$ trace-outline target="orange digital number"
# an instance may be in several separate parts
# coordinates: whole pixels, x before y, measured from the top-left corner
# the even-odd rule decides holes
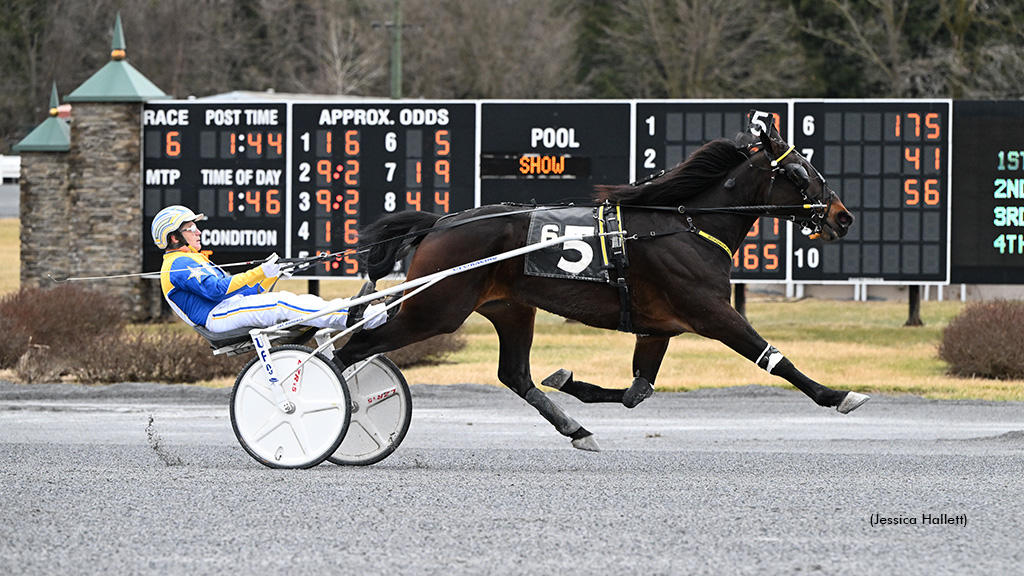
[[[759,265],[759,260],[757,252],[757,244],[746,244],[743,249],[743,268],[749,270],[756,270]]]
[[[350,130],[345,132],[345,153],[350,156],[354,156],[359,154],[358,130]]]
[[[317,173],[325,177],[327,183],[330,183],[332,180],[332,166],[330,161],[325,159],[317,162]]]
[[[448,160],[442,159],[435,162],[435,173],[440,176],[442,176],[445,184],[449,184],[449,175],[450,165]]]
[[[172,157],[180,156],[181,150],[180,142],[176,139],[180,136],[180,131],[170,131],[166,134],[165,141],[165,151],[167,156]]]
[[[359,186],[358,176],[360,168],[358,160],[347,160],[346,162],[347,169],[344,178],[346,185],[353,186]]]
[[[779,259],[776,253],[777,245],[778,244],[773,243],[764,245],[763,254],[766,263],[763,269],[768,270],[776,270],[779,266]]]
[[[927,179],[924,186],[925,190],[924,199],[925,204],[933,206],[939,204],[940,200],[940,193],[938,187],[938,179]]]
[[[357,221],[353,219],[346,219],[344,222],[344,240],[346,244],[353,245],[357,244],[359,238],[357,228],[356,230]]]
[[[261,195],[259,191],[255,191],[247,190],[245,193],[245,202],[248,204],[253,206],[256,213],[259,213],[261,210]]]
[[[939,139],[941,131],[941,127],[938,123],[939,115],[938,113],[928,113],[925,118],[925,126],[932,132],[927,133],[925,137],[926,139],[935,140]]]
[[[327,131],[325,135],[325,151],[328,155],[332,153],[332,142],[333,136],[331,131]]]
[[[354,215],[358,215],[359,192],[358,190],[350,189],[345,191],[349,195],[344,202],[344,210],[345,214]]]
[[[331,192],[329,189],[319,189],[316,193],[316,200],[318,204],[322,205],[327,213],[331,212],[333,201],[332,203]]]
[[[279,194],[279,189],[268,189],[266,193],[265,202],[266,213],[273,215],[279,214],[281,209],[281,201],[275,197]]]
[[[919,113],[907,113],[908,119],[913,119],[915,122],[915,126],[914,137],[920,137],[921,129],[921,118]]]
[[[934,163],[936,171],[939,171],[941,166],[941,153],[940,155],[941,148],[936,147],[935,152],[935,161]]]
[[[418,191],[406,191],[406,200],[407,204],[413,207],[418,211],[422,210],[421,203],[421,193]]]
[[[345,255],[344,260],[347,266],[345,272],[349,274],[357,274],[359,271],[359,264],[357,259],[351,255]]]
[[[920,170],[920,148],[912,148],[908,147],[904,149],[904,156],[906,161],[913,163],[915,172]]]
[[[746,236],[749,237],[756,237],[759,233],[760,218],[754,221],[754,223],[752,227]]]
[[[920,193],[917,188],[918,184],[918,179],[906,179],[904,185],[904,191],[910,197],[906,199],[906,205],[911,206],[918,205],[920,201]]]
[[[283,137],[281,132],[275,133],[269,132],[267,135],[267,145],[276,149],[278,155],[283,154]]]
[[[251,147],[256,147],[256,155],[262,155],[262,133],[256,132],[258,133],[248,133],[246,136],[246,140],[247,144]]]
[[[450,144],[447,138],[449,133],[447,130],[439,130],[435,132],[435,143],[438,147],[436,153],[439,156],[449,155],[450,151]]]
[[[435,205],[442,207],[444,213],[449,213],[449,191],[435,191],[434,195]]]

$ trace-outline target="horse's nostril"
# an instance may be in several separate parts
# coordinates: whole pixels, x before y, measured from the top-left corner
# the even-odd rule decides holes
[[[854,221],[853,215],[848,212],[843,211],[836,215],[836,219],[837,223],[844,227],[848,227],[852,225]]]

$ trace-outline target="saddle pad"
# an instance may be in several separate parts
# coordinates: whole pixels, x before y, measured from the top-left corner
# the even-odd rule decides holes
[[[608,282],[607,271],[603,269],[599,239],[595,237],[567,241],[563,244],[527,253],[525,257],[525,275],[601,282]],[[528,243],[532,244],[561,236],[588,235],[597,233],[597,224],[593,208],[578,207],[553,210],[536,211],[531,214],[528,235]]]

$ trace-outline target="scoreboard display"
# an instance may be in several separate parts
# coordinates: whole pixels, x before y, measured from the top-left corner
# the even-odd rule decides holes
[[[148,104],[143,113],[142,161],[143,169],[144,270],[159,270],[162,254],[154,246],[149,232],[152,219],[166,205],[181,204],[206,215],[202,240],[203,247],[241,260],[264,259],[274,250],[283,255],[287,230],[287,155],[288,113],[286,104],[209,105],[211,104]]]
[[[143,214],[143,270],[158,270],[162,256],[148,235],[153,216],[166,205],[182,204],[209,216],[200,226],[203,246],[218,264],[263,259],[273,252],[287,258],[340,253],[355,246],[361,229],[382,215],[407,209],[445,214],[500,202],[547,203],[589,201],[595,184],[625,184],[672,168],[706,142],[745,131],[751,108],[765,113],[757,122],[774,122],[782,135],[820,171],[856,219],[847,236],[831,244],[811,239],[794,223],[768,217],[759,219],[734,257],[733,278],[738,282],[946,284],[950,282],[1024,284],[1024,146],[1017,141],[1024,130],[1024,102],[1012,101],[890,100],[665,100],[545,101],[316,100],[231,102],[193,100],[148,102],[142,110],[141,195]],[[352,256],[306,271],[306,277],[353,277],[362,272]]]
[[[546,203],[589,201],[596,184],[623,184],[629,182],[631,146],[629,136],[631,123],[629,102],[578,101],[551,103],[505,102],[481,103],[480,205],[505,202]]]
[[[732,138],[746,130],[750,121],[774,124],[781,134],[786,134],[789,118],[787,101],[732,101],[666,102],[641,102],[636,104],[636,151],[634,169],[638,179],[666,170],[670,170],[707,142],[719,138]],[[734,255],[732,279],[747,282],[769,281],[776,282],[788,279],[785,255],[790,228],[787,222],[774,218],[764,217],[756,221],[745,242]],[[769,114],[770,118],[747,119],[752,109]]]
[[[343,253],[357,245],[359,228],[387,213],[405,210],[418,210],[446,214],[474,207],[475,175],[475,106],[466,103],[350,104],[293,104],[291,142],[290,246],[286,251],[294,257],[305,257],[327,253]],[[315,275],[357,275],[360,271],[356,256],[349,254],[339,261],[328,262],[313,270]]]
[[[950,134],[951,101],[916,100],[912,101],[795,101],[791,143],[820,171],[856,219],[848,235],[839,241],[829,243],[813,240],[798,231],[794,233],[791,252],[792,280],[818,283],[860,281],[912,284],[949,282]]]
[[[952,281],[966,283],[1024,284],[1024,142],[1021,137],[1024,126],[1024,102],[958,101],[954,103],[954,149],[958,165],[968,166],[970,170],[955,170],[952,183],[957,191],[953,204],[953,231],[959,235],[952,245]]]

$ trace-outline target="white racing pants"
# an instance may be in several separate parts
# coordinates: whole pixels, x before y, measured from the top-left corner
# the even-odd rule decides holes
[[[329,302],[317,296],[309,294],[299,295],[284,291],[233,297],[223,301],[212,309],[205,324],[206,328],[212,332],[224,332],[243,327],[267,327],[290,320],[301,318],[329,307],[335,311],[302,324],[322,328],[346,329],[348,314],[347,299],[336,299]],[[371,304],[366,308],[365,317],[372,318],[363,328],[372,329],[383,324],[388,319],[384,311],[384,304]]]

